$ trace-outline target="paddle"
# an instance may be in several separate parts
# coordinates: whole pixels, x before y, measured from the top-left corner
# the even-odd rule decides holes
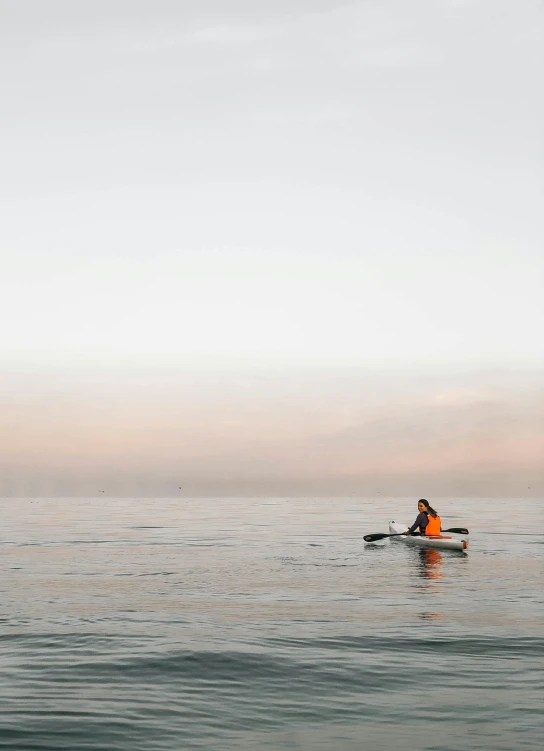
[[[372,542],[380,540],[386,538],[397,536],[404,536],[405,533],[385,534],[387,533],[378,533],[374,534],[365,535],[363,538],[365,542]],[[458,534],[465,535],[469,534],[468,529],[464,528],[451,528],[444,530],[442,532]],[[421,533],[412,533],[411,537],[412,536],[419,536]]]

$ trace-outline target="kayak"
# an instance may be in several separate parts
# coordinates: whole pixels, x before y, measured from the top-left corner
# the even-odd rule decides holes
[[[424,535],[416,536],[411,535],[395,538],[420,547],[440,549],[458,550],[463,551],[468,547],[468,542],[465,540],[453,538],[447,535],[429,536]],[[408,526],[392,521],[389,525],[389,530],[390,534],[402,534],[408,530]]]

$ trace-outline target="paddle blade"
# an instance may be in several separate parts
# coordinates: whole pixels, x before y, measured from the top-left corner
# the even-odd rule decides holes
[[[464,528],[450,528],[446,530],[443,531],[456,534],[466,535],[470,533],[469,532],[468,529]]]
[[[366,542],[372,542],[380,540],[390,536],[389,534],[385,533],[378,533],[374,534],[369,534],[364,536],[363,539]]]

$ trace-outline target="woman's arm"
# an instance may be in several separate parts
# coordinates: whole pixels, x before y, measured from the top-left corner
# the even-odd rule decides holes
[[[411,534],[416,531],[418,527],[423,531],[426,527],[428,523],[428,517],[424,512],[420,512],[417,517],[413,525],[409,528],[408,533]]]

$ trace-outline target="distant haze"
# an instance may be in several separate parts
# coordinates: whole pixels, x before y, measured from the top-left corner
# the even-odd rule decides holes
[[[544,493],[543,113],[544,7],[539,0],[259,0],[47,0],[0,0],[0,266],[0,495],[206,495],[281,494],[440,495],[541,497]]]
[[[359,369],[337,371],[278,369],[271,366],[256,372],[248,367],[239,371],[198,372],[154,371],[150,368],[84,373],[68,369],[15,375],[2,407],[2,490],[4,495],[96,494],[104,489],[110,495],[318,494],[401,495],[494,495],[537,496],[543,487],[544,409],[538,373],[452,373],[434,370],[372,373]]]

